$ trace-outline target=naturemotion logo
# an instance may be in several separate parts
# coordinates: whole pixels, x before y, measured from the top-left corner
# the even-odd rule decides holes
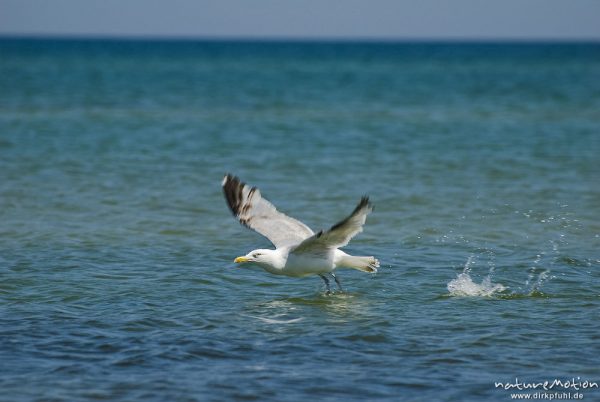
[[[514,382],[494,382],[495,388],[498,388],[511,391],[525,391],[510,394],[511,399],[555,400],[578,400],[584,397],[582,391],[586,390],[599,389],[598,381],[582,380],[581,377],[566,379],[562,379],[556,378],[551,380],[535,381],[525,381],[515,377]]]

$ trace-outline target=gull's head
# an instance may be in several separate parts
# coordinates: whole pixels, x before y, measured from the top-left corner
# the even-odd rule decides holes
[[[257,249],[250,252],[246,255],[235,258],[234,262],[239,264],[244,263],[253,263],[258,265],[264,268],[269,267],[273,267],[277,265],[279,255],[276,250],[264,249]]]

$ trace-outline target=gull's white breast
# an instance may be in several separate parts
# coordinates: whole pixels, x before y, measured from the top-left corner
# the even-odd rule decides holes
[[[335,269],[334,258],[336,250],[332,250],[325,253],[313,254],[308,253],[299,255],[292,253],[289,254],[285,265],[281,272],[281,274],[294,277],[300,277],[317,274],[322,274],[331,272]]]

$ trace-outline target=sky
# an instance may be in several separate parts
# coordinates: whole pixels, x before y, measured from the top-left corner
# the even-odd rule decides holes
[[[600,40],[600,0],[306,0],[14,0],[0,0],[0,35],[84,36],[229,38],[369,39],[408,40],[414,39],[473,40]]]

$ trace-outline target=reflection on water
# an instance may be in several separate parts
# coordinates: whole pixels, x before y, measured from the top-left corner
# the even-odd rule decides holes
[[[269,324],[279,324],[283,325],[299,323],[306,318],[318,320],[322,319],[332,321],[350,321],[372,317],[369,299],[357,293],[340,292],[329,294],[321,293],[313,296],[299,297],[286,297],[266,302],[262,302],[252,306],[246,306],[245,315]]]

